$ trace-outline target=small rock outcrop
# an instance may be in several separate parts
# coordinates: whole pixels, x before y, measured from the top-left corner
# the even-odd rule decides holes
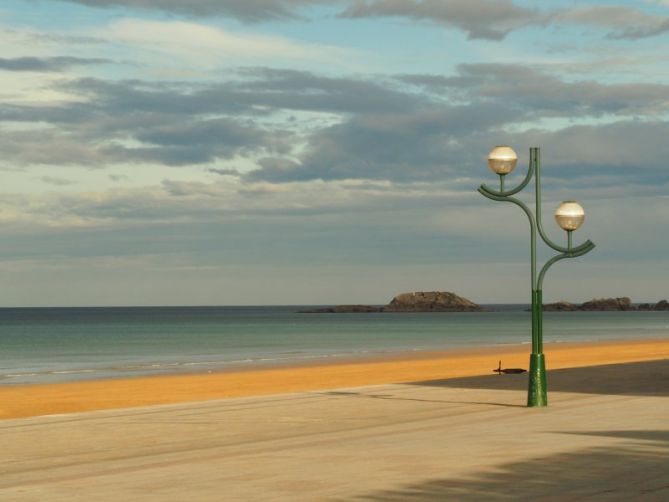
[[[654,305],[648,303],[640,304],[637,308],[637,310],[642,311],[669,311],[669,302],[666,300],[661,300]]]
[[[669,311],[669,306],[668,300],[661,300],[655,304],[649,303],[641,303],[636,308],[628,297],[622,297],[620,298],[610,298],[594,299],[579,305],[564,301],[543,305],[543,311],[620,311]]]
[[[579,306],[575,304],[565,301],[559,301],[555,303],[545,304],[543,306],[543,310],[551,312],[552,311],[574,311],[579,310]]]
[[[405,293],[395,296],[390,303],[383,308],[383,312],[483,312],[488,310],[467,299],[459,296],[451,292],[414,292],[412,293]]]
[[[579,308],[579,310],[588,311],[626,311],[635,310],[629,297],[623,297],[619,298],[610,298],[594,299],[584,303]]]
[[[380,312],[382,309],[379,307],[370,306],[366,305],[339,305],[339,306],[320,308],[301,311],[297,313],[369,313]]]

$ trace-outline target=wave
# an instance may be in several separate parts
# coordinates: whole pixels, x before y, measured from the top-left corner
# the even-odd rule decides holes
[[[8,383],[30,383],[102,378],[116,378],[130,375],[147,374],[164,374],[194,371],[201,369],[215,370],[244,365],[283,363],[299,361],[346,357],[357,354],[366,354],[370,352],[377,352],[381,353],[387,351],[377,351],[362,350],[358,351],[342,351],[335,353],[309,353],[302,351],[296,351],[286,352],[274,355],[262,355],[229,359],[212,359],[196,361],[158,361],[136,362],[95,367],[65,368],[22,371],[15,368],[11,369],[0,370],[0,379]]]

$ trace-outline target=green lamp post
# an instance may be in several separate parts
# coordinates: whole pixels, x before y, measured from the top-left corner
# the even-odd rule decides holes
[[[520,207],[527,215],[530,223],[532,312],[532,351],[530,359],[528,407],[547,407],[547,394],[545,364],[545,357],[543,353],[542,326],[542,288],[544,276],[549,268],[559,260],[581,256],[592,250],[596,246],[589,240],[575,248],[572,244],[572,232],[580,227],[584,220],[585,214],[583,209],[576,201],[564,201],[555,212],[555,218],[558,225],[567,232],[567,247],[557,245],[548,237],[543,228],[542,219],[540,167],[540,148],[531,148],[528,172],[524,180],[513,189],[505,190],[504,184],[505,178],[516,166],[517,156],[514,150],[507,146],[497,146],[488,155],[488,164],[491,170],[500,176],[500,191],[489,188],[483,183],[479,188],[479,193],[494,201],[510,202]],[[559,253],[546,262],[537,277],[536,268],[536,250],[537,232],[548,246]],[[526,205],[513,196],[525,188],[534,176],[535,180],[535,214]]]

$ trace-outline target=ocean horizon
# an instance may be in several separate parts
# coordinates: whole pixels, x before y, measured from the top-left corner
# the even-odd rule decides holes
[[[366,358],[396,353],[526,344],[530,343],[530,321],[529,304],[486,304],[492,312],[443,313],[421,313],[305,314],[297,311],[328,305],[258,306],[110,307],[22,307],[0,308],[0,385],[52,383],[97,379],[215,371],[243,367],[311,362],[325,362],[356,358]],[[669,312],[631,312],[544,312],[544,338],[547,343],[659,338],[669,338]]]

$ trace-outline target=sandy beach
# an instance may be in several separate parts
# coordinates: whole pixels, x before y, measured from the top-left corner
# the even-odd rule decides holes
[[[98,410],[203,401],[250,396],[257,396],[368,385],[403,383],[450,378],[489,375],[501,359],[505,368],[514,367],[527,368],[529,346],[521,345],[437,352],[416,352],[365,360],[343,361],[336,363],[254,368],[212,373],[79,382],[62,384],[10,386],[0,387],[0,418],[14,418]],[[643,340],[590,343],[547,344],[545,350],[549,370],[662,359],[669,357],[669,340]]]
[[[503,352],[510,365],[521,364],[527,356],[518,348],[432,358],[425,354],[416,359],[195,376],[10,389],[2,396],[14,414],[91,406],[105,407],[211,396],[213,400],[2,420],[0,424],[0,500],[13,502],[142,501],[268,501],[313,501],[570,500],[668,500],[669,474],[665,464],[669,454],[669,366],[667,341],[550,347],[549,408],[525,408],[527,375],[493,375],[446,378],[458,372],[488,372],[493,358]],[[271,395],[218,399],[226,388],[229,394],[276,393]],[[403,380],[408,382],[352,386],[352,382]],[[642,361],[622,364],[602,364],[623,359]],[[94,396],[103,390],[114,389],[114,396]],[[321,388],[316,390],[285,393],[287,389]]]

